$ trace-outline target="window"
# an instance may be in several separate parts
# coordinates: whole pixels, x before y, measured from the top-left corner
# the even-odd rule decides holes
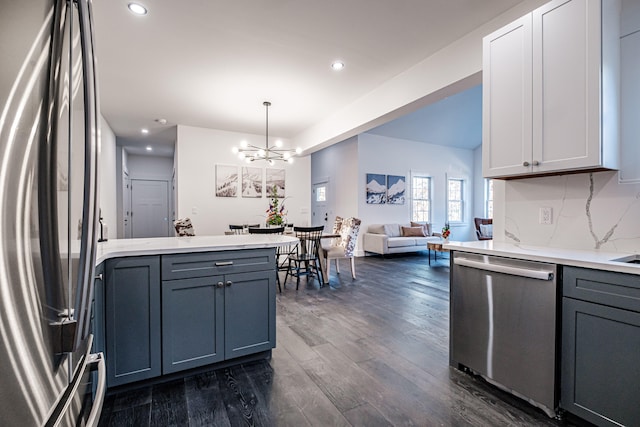
[[[412,176],[412,209],[411,220],[417,222],[430,222],[431,204],[431,178],[427,176]]]
[[[493,218],[493,179],[485,179],[485,212],[486,218]]]
[[[316,189],[316,202],[326,202],[326,186],[318,186]]]
[[[464,181],[461,179],[450,179],[447,180],[447,220],[451,223],[458,223],[463,221],[463,187]]]

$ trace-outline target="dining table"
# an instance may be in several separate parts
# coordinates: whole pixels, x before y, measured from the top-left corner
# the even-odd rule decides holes
[[[323,281],[323,285],[329,285],[329,278],[327,272],[327,266],[326,264],[327,260],[325,259],[324,252],[320,246],[318,255]],[[342,236],[338,233],[323,233],[320,238],[324,240],[325,239],[330,239],[339,238]],[[295,235],[294,229],[289,230],[285,228],[284,235]],[[232,231],[225,231],[225,235],[231,235],[236,233]],[[243,234],[248,233],[246,227],[243,231]],[[305,248],[305,245],[301,245],[302,248]]]

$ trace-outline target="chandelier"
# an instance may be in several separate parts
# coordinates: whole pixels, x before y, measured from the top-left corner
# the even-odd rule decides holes
[[[250,144],[245,141],[240,142],[240,147],[232,147],[232,153],[237,154],[240,159],[250,163],[257,160],[266,160],[270,165],[274,165],[276,161],[282,161],[290,163],[293,163],[295,155],[300,154],[302,150],[299,147],[294,150],[286,149],[282,149],[282,140],[277,140],[274,147],[269,146],[268,123],[268,110],[271,104],[268,100],[262,103],[266,109],[266,118],[265,147],[260,147]]]

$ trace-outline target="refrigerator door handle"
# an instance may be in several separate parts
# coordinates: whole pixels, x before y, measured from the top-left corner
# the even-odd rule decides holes
[[[77,290],[76,312],[78,323],[78,328],[75,339],[75,348],[78,348],[89,332],[91,301],[93,297],[93,278],[95,267],[95,242],[98,222],[97,207],[97,196],[98,192],[97,175],[98,160],[97,151],[98,127],[98,105],[95,75],[95,62],[93,42],[93,31],[91,17],[91,6],[89,0],[76,0],[78,8],[82,57],[85,113],[85,161],[84,170],[85,182],[83,199],[82,232]]]
[[[100,419],[106,388],[106,367],[103,353],[101,352],[89,355],[89,359],[88,364],[93,365],[97,365],[98,377],[97,387],[91,411],[87,420],[86,427],[97,427]]]

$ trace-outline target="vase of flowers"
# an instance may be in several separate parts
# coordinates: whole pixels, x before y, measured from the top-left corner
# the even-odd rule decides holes
[[[284,203],[284,199],[281,201],[278,197],[277,187],[275,184],[270,190],[270,198],[269,207],[266,211],[267,216],[266,221],[267,226],[280,226],[285,223],[284,218],[286,214]]]
[[[445,242],[447,242],[449,241],[449,237],[451,233],[449,224],[448,221],[442,229],[442,238],[443,238]]]

